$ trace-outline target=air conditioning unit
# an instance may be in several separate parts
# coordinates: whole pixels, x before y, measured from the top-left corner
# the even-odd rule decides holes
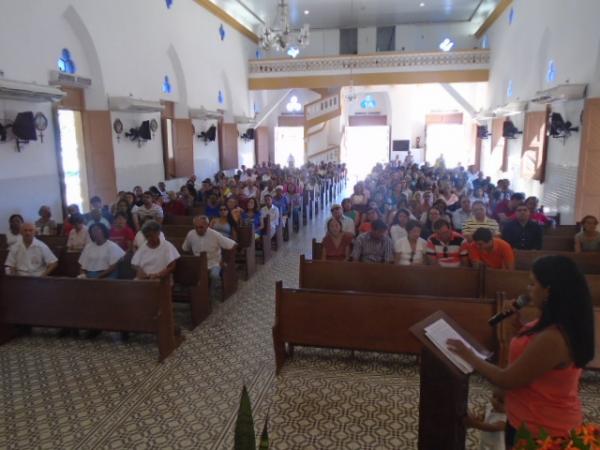
[[[0,78],[0,99],[16,100],[34,102],[57,102],[61,100],[66,96],[65,92],[56,87],[45,85],[41,85],[33,83],[26,83],[12,80],[2,79]]]
[[[136,112],[143,113],[162,112],[165,107],[159,101],[150,101],[128,97],[109,97],[109,109],[113,111]]]
[[[536,97],[531,100],[532,102],[542,104],[555,103],[553,102],[565,101],[580,100],[586,98],[587,84],[563,84],[550,89],[536,92]]]
[[[216,120],[221,119],[223,116],[225,111],[221,109],[215,110],[217,111],[212,111],[208,110],[202,107],[198,109],[190,109],[190,118],[194,119],[205,120],[213,119]]]
[[[477,122],[482,121],[490,120],[496,118],[496,113],[490,109],[486,110],[481,110],[475,114],[474,118]]]
[[[504,116],[505,117],[520,114],[527,110],[528,102],[524,101],[515,101],[517,102],[512,102],[502,106],[495,109],[494,110],[496,117],[500,117]]]
[[[62,72],[58,71],[50,71],[50,85],[60,85],[79,88],[89,88],[92,84],[92,80],[89,78],[83,77]]]
[[[234,120],[236,124],[243,124],[252,125],[256,123],[256,119],[254,118],[249,117],[245,116],[234,116]]]

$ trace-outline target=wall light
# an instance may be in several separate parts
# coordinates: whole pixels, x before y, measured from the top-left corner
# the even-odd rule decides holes
[[[296,58],[300,52],[298,48],[296,47],[290,47],[287,52],[287,54],[293,58]]]
[[[454,46],[455,43],[451,40],[449,38],[445,38],[440,44],[439,47],[442,51],[447,52],[451,50]]]

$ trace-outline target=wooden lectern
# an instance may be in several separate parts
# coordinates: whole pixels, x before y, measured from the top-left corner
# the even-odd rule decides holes
[[[475,340],[451,318],[442,311],[438,311],[422,321],[412,326],[410,330],[422,344],[420,370],[419,434],[418,445],[418,450],[465,450],[466,431],[463,421],[468,411],[468,382],[469,374],[465,374],[438,349],[425,334],[425,328],[440,319],[444,319],[451,327],[476,349],[484,353],[490,353]]]

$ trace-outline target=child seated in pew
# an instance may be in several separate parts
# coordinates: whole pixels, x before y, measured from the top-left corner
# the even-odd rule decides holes
[[[494,389],[492,395],[483,415],[477,416],[470,414],[465,418],[464,422],[466,427],[480,430],[480,450],[505,450],[504,432],[507,420],[504,403],[504,392],[498,389]]]

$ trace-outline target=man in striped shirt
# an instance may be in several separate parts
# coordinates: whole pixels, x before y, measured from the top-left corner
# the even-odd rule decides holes
[[[486,216],[486,208],[484,203],[480,201],[475,201],[472,205],[472,217],[468,219],[463,223],[462,232],[463,236],[469,241],[471,241],[473,235],[477,229],[482,228],[488,229],[492,232],[493,236],[498,237],[500,233],[498,222],[495,220]]]
[[[456,267],[468,265],[468,249],[466,240],[458,233],[452,230],[448,221],[444,219],[439,219],[434,223],[433,228],[434,233],[429,238],[427,244],[427,257],[429,264],[444,267]]]
[[[374,220],[371,225],[371,231],[359,235],[355,240],[352,253],[353,262],[382,263],[393,263],[394,257],[393,244],[391,238],[387,236],[387,226],[382,220]]]

